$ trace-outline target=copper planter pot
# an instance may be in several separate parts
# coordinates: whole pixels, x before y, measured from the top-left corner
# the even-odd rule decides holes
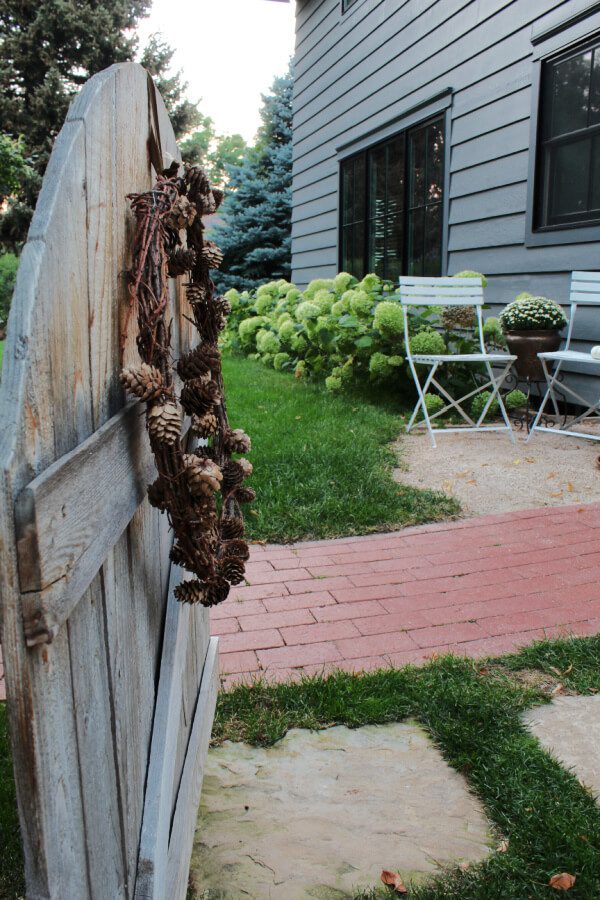
[[[537,357],[537,353],[548,352],[553,352],[559,349],[562,339],[559,331],[547,329],[527,330],[508,332],[505,334],[507,345],[510,353],[517,356],[515,367],[519,376],[534,381],[544,381],[544,375],[541,363]]]

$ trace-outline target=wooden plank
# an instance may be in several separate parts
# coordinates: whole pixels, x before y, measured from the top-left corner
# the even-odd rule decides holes
[[[154,465],[140,404],[135,403],[126,407],[75,449],[60,459],[22,490],[15,505],[18,540],[20,585],[24,593],[23,610],[27,638],[30,645],[51,640],[80,599],[143,499],[148,482],[153,478]]]
[[[181,580],[183,571],[174,564],[171,568],[171,580],[168,597],[160,672],[154,719],[140,843],[135,894],[136,900],[161,900],[165,895],[165,871],[164,862],[167,853],[171,818],[171,806],[170,802],[175,776],[175,756],[180,720],[184,666],[186,661],[191,609],[189,605],[179,603],[174,594],[174,588]]]
[[[198,698],[171,830],[166,875],[166,892],[164,896],[174,900],[183,900],[186,896],[189,868],[204,770],[209,744],[219,684],[218,647],[219,641],[218,637],[212,637],[207,651]]]

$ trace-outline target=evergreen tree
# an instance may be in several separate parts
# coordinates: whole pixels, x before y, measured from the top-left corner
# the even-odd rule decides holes
[[[9,0],[0,2],[0,131],[19,144],[19,150],[27,164],[0,217],[0,245],[6,248],[18,248],[25,238],[43,175],[55,138],[63,123],[72,97],[90,76],[114,63],[133,59],[137,48],[136,25],[149,11],[152,0]],[[181,97],[185,88],[179,72],[170,77],[166,74],[173,52],[155,35],[145,52],[143,60],[155,76],[178,134],[186,133],[198,123],[199,116],[193,104]]]
[[[259,129],[255,146],[248,149],[240,165],[229,167],[228,194],[222,208],[224,223],[213,228],[211,235],[224,253],[223,264],[214,281],[221,292],[230,288],[249,289],[274,278],[289,278],[291,274],[292,91],[292,76],[289,70],[286,75],[275,79],[270,94],[264,95],[261,111],[262,124]]]

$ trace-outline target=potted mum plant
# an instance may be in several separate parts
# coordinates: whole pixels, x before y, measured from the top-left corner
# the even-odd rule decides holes
[[[561,341],[560,331],[567,323],[563,310],[556,302],[547,298],[524,293],[508,304],[500,314],[499,319],[510,353],[517,356],[515,367],[519,375],[533,381],[540,381],[544,378],[542,366],[536,354],[543,352],[552,352],[559,349]]]

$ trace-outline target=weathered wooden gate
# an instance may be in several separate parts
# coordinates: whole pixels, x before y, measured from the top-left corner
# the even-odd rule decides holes
[[[137,361],[135,315],[130,315],[126,278],[133,225],[126,194],[151,188],[159,147],[177,157],[175,138],[162,102],[141,66],[122,63],[93,77],[76,98],[55,144],[21,262],[9,325],[0,393],[0,542],[2,638],[11,734],[29,897],[66,899],[131,897],[178,898],[185,896],[195,817],[216,697],[218,641],[209,639],[207,610],[178,605],[168,584],[182,573],[170,571],[168,522],[144,498],[154,468],[140,405],[126,404],[118,376],[122,365]],[[172,281],[173,353],[178,356],[192,340],[183,291]]]

